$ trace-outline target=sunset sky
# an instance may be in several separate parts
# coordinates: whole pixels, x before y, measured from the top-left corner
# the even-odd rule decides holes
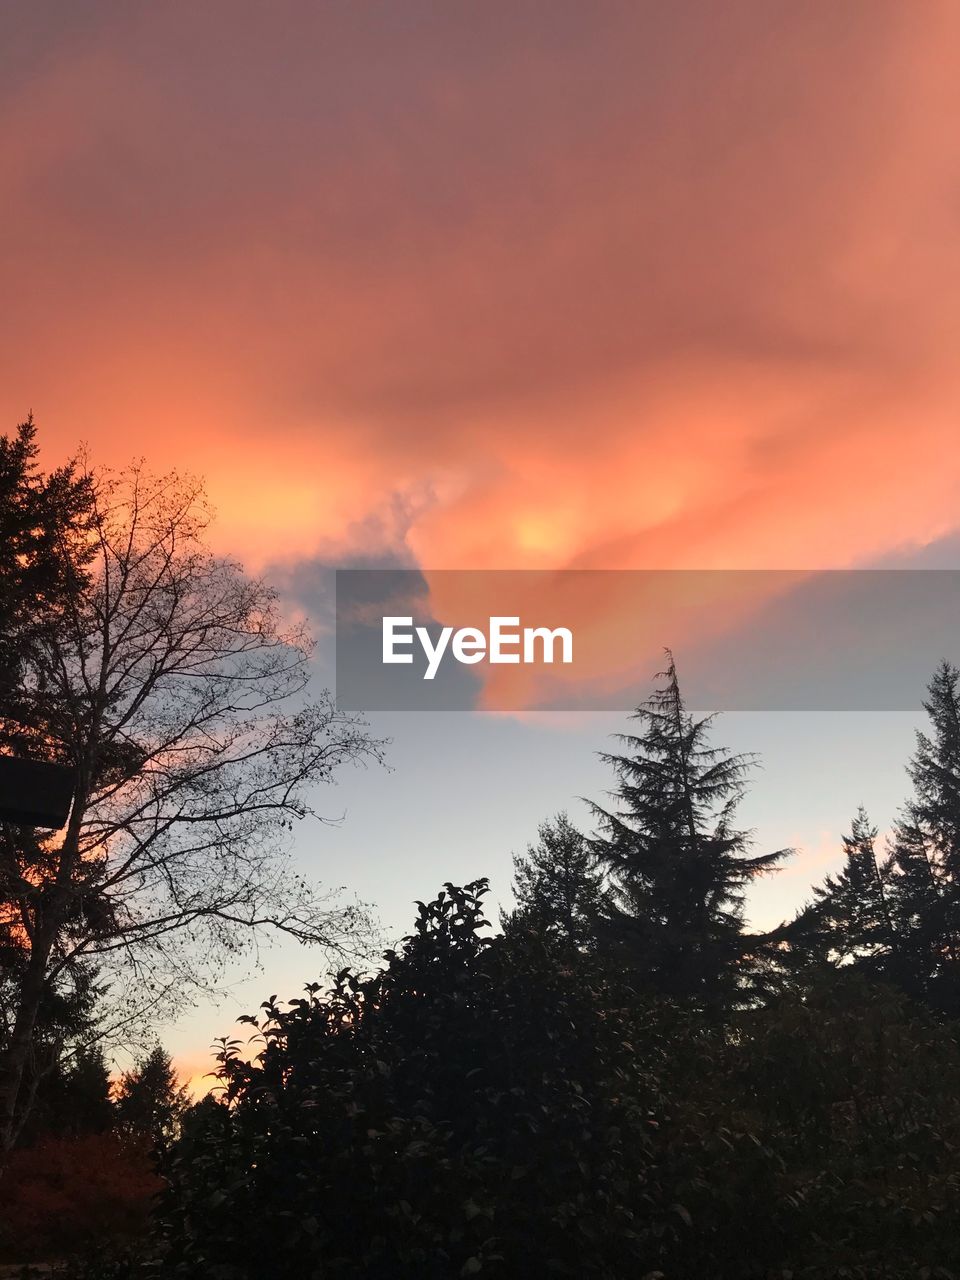
[[[960,74],[960,5],[874,0],[500,3],[93,3],[49,2],[6,7],[0,26],[0,161],[3,295],[0,430],[35,412],[48,461],[88,444],[95,462],[119,464],[134,456],[204,474],[218,514],[216,545],[273,577],[291,603],[327,625],[330,569],[357,564],[444,568],[739,568],[960,567]],[[374,716],[375,728],[392,736],[391,772],[356,772],[320,804],[344,824],[297,835],[302,867],[377,903],[389,933],[408,923],[411,902],[449,879],[488,874],[506,897],[510,857],[559,806],[584,819],[578,796],[599,794],[608,780],[593,754],[623,721],[614,715],[494,716]],[[722,720],[723,742],[765,756],[745,817],[765,845],[797,844],[803,852],[755,901],[758,920],[787,912],[836,860],[840,832],[861,799],[887,829],[903,796],[913,716],[760,714]],[[238,1011],[312,978],[314,958],[287,946],[263,956],[265,972],[163,1033],[189,1072]],[[324,633],[319,674],[333,679]]]

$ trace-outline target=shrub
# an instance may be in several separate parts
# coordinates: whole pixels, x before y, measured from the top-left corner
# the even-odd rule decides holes
[[[254,1063],[241,1061],[238,1042],[224,1042],[219,1060],[223,1096],[194,1107],[169,1158],[162,1203],[159,1276],[189,1280],[446,1280],[475,1274],[508,1280],[566,1277],[607,1280],[957,1280],[960,1254],[960,1050],[952,1028],[915,1013],[899,995],[844,973],[819,979],[805,993],[741,1015],[724,1026],[673,1005],[642,1001],[592,957],[518,927],[495,939],[483,937],[482,881],[421,905],[415,931],[371,979],[343,971],[328,992],[315,987],[282,1008],[272,999],[253,1022],[263,1045]]]
[[[161,1186],[146,1147],[106,1133],[71,1137],[46,1138],[35,1145],[14,1151],[4,1172],[0,1205],[0,1258],[15,1262],[46,1260],[101,1246],[106,1241],[132,1240],[144,1234],[153,1198]]]
[[[641,1016],[588,960],[579,966],[531,935],[490,940],[481,936],[483,881],[421,903],[415,931],[375,977],[363,980],[344,970],[327,993],[313,987],[284,1009],[269,1001],[257,1026],[265,1046],[253,1065],[239,1060],[236,1043],[225,1043],[220,1062],[225,1101],[205,1103],[189,1116],[170,1165],[165,1215],[169,1274],[256,1280],[319,1276],[422,1280],[461,1275],[613,1277],[644,1274],[659,1253],[656,1240],[681,1219],[663,1212],[655,1174],[655,1052]]]

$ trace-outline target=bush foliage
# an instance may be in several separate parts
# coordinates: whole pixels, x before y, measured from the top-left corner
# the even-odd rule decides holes
[[[259,1024],[265,1047],[253,1065],[240,1060],[234,1043],[224,1045],[221,1070],[226,1100],[196,1109],[173,1158],[165,1207],[171,1263],[179,1274],[231,1277],[365,1276],[395,1279],[481,1273],[524,1274],[535,1256],[556,1275],[605,1276],[636,1268],[647,1255],[646,1235],[668,1229],[657,1208],[663,1196],[653,1182],[655,1087],[644,1017],[623,1005],[618,992],[596,971],[577,972],[553,961],[547,944],[529,935],[509,940],[484,938],[481,899],[485,886],[480,882],[461,889],[450,886],[431,904],[421,904],[415,932],[374,978],[362,980],[345,970],[327,994],[315,988],[283,1009],[270,1001]]]
[[[713,1028],[674,1005],[638,998],[594,958],[576,954],[524,929],[491,940],[484,933],[482,881],[420,905],[416,930],[371,979],[343,971],[329,992],[315,987],[283,1007],[272,999],[254,1022],[263,1045],[254,1062],[241,1060],[238,1042],[223,1042],[220,1067],[223,1094],[194,1108],[166,1168],[158,1275],[229,1280],[337,1277],[414,1280],[463,1276],[707,1279],[949,1277],[957,1267],[960,1049],[951,1031],[910,1011],[901,996],[842,973],[825,977],[803,998],[792,996]]]
[[[0,1210],[0,1260],[21,1263],[59,1258],[97,1248],[106,1240],[116,1243],[144,1236],[152,1201],[162,1184],[155,1171],[147,1145],[134,1140],[122,1140],[111,1132],[78,1136],[45,1138],[35,1145],[14,1151],[4,1172]]]

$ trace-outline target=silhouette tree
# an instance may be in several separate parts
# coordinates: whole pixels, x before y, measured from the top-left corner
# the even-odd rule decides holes
[[[0,748],[22,754],[49,755],[53,746],[44,735],[40,707],[48,690],[38,652],[68,625],[70,604],[85,581],[92,554],[87,538],[92,518],[93,482],[75,460],[45,476],[39,468],[36,429],[31,415],[11,437],[0,436],[0,622]],[[12,874],[6,859],[0,862],[0,876]]]
[[[88,1108],[86,1100],[99,1095],[91,1062],[102,1062],[95,1006],[103,993],[92,966],[77,962],[46,987],[39,1008],[22,1081],[22,1100],[9,1141],[32,1142],[40,1132],[69,1133],[81,1131],[70,1127],[73,1116],[84,1132],[99,1131],[109,1125],[87,1125],[87,1120],[98,1108],[94,1102]],[[17,949],[12,960],[0,972],[0,1056],[9,1044],[26,961],[22,949]],[[109,1086],[103,1095],[108,1098]]]
[[[27,1140],[42,1135],[70,1137],[107,1132],[114,1128],[116,1117],[112,1100],[109,1070],[102,1049],[96,1045],[79,1047],[72,1055],[58,1058],[50,1072],[41,1082],[35,1109],[30,1115],[28,1128],[24,1135]]]
[[[876,849],[877,829],[871,822],[865,809],[861,805],[852,822],[849,834],[842,837],[845,859],[842,869],[834,876],[828,876],[822,885],[814,888],[814,902],[799,914],[790,936],[796,948],[808,955],[815,952],[826,962],[834,964],[854,963],[877,976],[889,975],[898,948],[889,895],[892,859],[879,860]]]
[[[560,813],[555,819],[539,825],[537,845],[529,845],[526,854],[514,854],[514,894],[517,904],[515,910],[502,918],[505,929],[524,927],[551,934],[577,948],[584,947],[595,940],[603,893],[602,874],[593,851],[585,837],[572,826],[566,813]]]
[[[303,629],[284,627],[275,593],[228,560],[213,556],[203,541],[209,516],[200,486],[171,475],[155,478],[138,466],[119,476],[80,477],[92,495],[86,549],[63,579],[66,596],[58,625],[44,629],[23,648],[15,698],[6,704],[0,735],[27,733],[49,753],[72,763],[78,780],[67,828],[53,837],[7,831],[2,916],[6,938],[21,949],[21,965],[0,1060],[0,1152],[9,1148],[28,1095],[23,1086],[43,997],[72,965],[91,962],[109,971],[118,1020],[174,1004],[215,981],[218,970],[261,927],[343,952],[362,941],[366,917],[291,872],[286,838],[293,822],[313,812],[309,792],[344,763],[381,756],[362,723],[337,711],[328,694],[308,696],[311,644]]]
[[[171,1058],[161,1045],[157,1044],[139,1061],[131,1072],[122,1074],[116,1093],[116,1110],[118,1124],[123,1132],[145,1138],[155,1147],[162,1147],[176,1136],[181,1119],[190,1102],[187,1088],[178,1081]]]
[[[684,707],[672,654],[661,677],[664,682],[634,715],[641,727],[640,733],[618,735],[625,751],[601,756],[613,767],[617,781],[615,809],[593,805],[600,829],[591,846],[609,878],[606,936],[631,959],[644,983],[665,994],[695,999],[705,1007],[727,1008],[745,995],[762,974],[756,960],[763,941],[746,936],[742,929],[746,887],[754,878],[775,868],[790,850],[750,855],[751,834],[734,827],[735,814],[754,757],[728,754],[706,745],[713,717],[695,721]]]
[[[915,791],[897,823],[892,841],[891,860],[894,870],[889,899],[903,955],[901,979],[909,991],[952,1013],[960,1012],[960,795],[960,670],[944,661],[932,677],[924,707],[930,719],[930,731],[918,733],[915,753],[907,769]]]
[[[916,750],[908,770],[916,794],[908,807],[909,817],[922,833],[930,851],[931,859],[941,878],[953,883],[960,883],[960,695],[958,689],[960,671],[945,660],[934,674],[928,687],[928,696],[923,705],[931,721],[931,735],[918,731]]]
[[[0,752],[31,758],[69,760],[61,745],[45,731],[52,686],[41,655],[60,644],[70,627],[71,603],[87,583],[92,554],[89,542],[93,508],[93,483],[76,460],[45,475],[39,467],[36,429],[31,415],[11,436],[0,436],[0,648]],[[83,966],[45,986],[31,966],[31,938],[24,919],[41,910],[42,887],[33,871],[44,862],[43,840],[34,831],[13,831],[6,823],[0,829],[0,1072],[14,1033],[15,1015],[21,992],[33,983],[37,1004],[34,1033],[26,1051],[22,1098],[31,1100],[58,1065],[63,1050],[88,1022],[93,985],[91,973]],[[6,1125],[7,1145],[18,1135],[20,1125]]]

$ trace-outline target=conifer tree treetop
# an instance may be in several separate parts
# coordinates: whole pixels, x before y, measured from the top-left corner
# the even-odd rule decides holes
[[[600,827],[592,848],[609,875],[608,920],[612,931],[631,952],[642,977],[667,994],[696,996],[712,1004],[732,1002],[735,990],[748,982],[750,940],[743,930],[746,891],[756,877],[774,870],[790,851],[752,854],[752,833],[736,827],[736,813],[756,757],[726,752],[708,742],[715,717],[693,718],[685,708],[673,656],[667,651],[667,668],[657,676],[661,683],[633,716],[639,731],[619,735],[621,751],[602,753],[617,779],[611,807],[592,806]]]

